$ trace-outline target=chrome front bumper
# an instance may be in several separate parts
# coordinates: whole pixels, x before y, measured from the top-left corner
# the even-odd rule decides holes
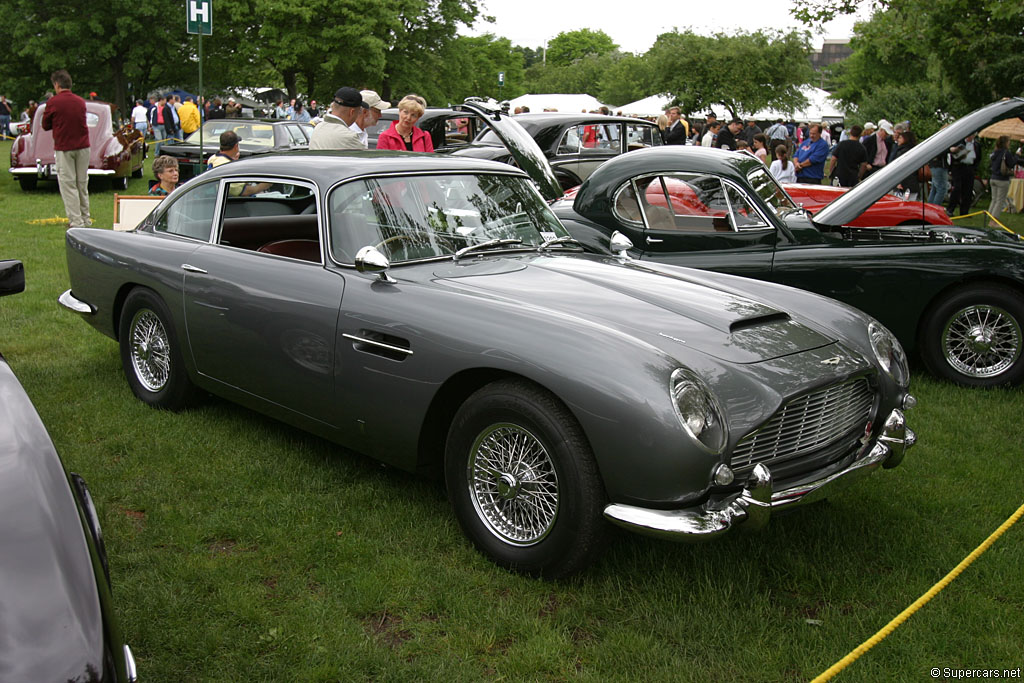
[[[777,491],[773,490],[771,472],[762,464],[757,464],[749,476],[743,490],[726,500],[682,510],[659,510],[619,504],[609,504],[604,511],[604,516],[614,523],[637,533],[675,540],[701,540],[719,536],[738,526],[753,530],[762,528],[768,523],[773,509],[790,508],[820,500],[881,466],[894,467],[902,460],[907,449],[914,445],[917,436],[906,424],[903,412],[898,409],[892,411],[885,423],[882,433],[874,447],[844,469],[817,480]]]

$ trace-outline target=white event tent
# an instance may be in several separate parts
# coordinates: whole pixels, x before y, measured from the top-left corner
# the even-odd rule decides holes
[[[830,99],[827,91],[811,86],[806,86],[800,90],[808,100],[808,105],[790,112],[767,109],[743,117],[764,121],[770,121],[780,118],[791,120],[813,122],[842,120],[845,114]],[[621,111],[626,115],[647,116],[656,116],[662,113],[673,99],[670,95],[656,94],[614,109],[616,112]],[[723,107],[711,107],[719,113],[721,119],[729,114],[722,111]]]
[[[514,111],[515,107],[529,106],[531,113],[542,112],[546,109],[555,109],[560,112],[567,113],[579,113],[584,110],[588,112],[599,109],[603,104],[595,98],[586,94],[526,94],[509,101],[510,111]]]

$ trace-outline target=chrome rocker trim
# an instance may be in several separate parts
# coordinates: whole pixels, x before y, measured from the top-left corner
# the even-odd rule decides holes
[[[94,307],[87,303],[74,297],[70,288],[60,295],[58,302],[63,306],[71,311],[85,315],[90,315],[96,312]]]
[[[894,467],[901,462],[906,452],[916,441],[916,435],[907,425],[902,410],[896,409],[888,416],[882,432],[873,448],[842,470],[817,480],[773,492],[771,472],[762,464],[755,465],[742,491],[726,501],[682,510],[659,510],[620,504],[609,504],[603,513],[611,522],[637,533],[674,540],[704,540],[724,534],[737,526],[750,530],[758,530],[767,525],[773,509],[790,508],[820,500],[846,485],[882,466]]]

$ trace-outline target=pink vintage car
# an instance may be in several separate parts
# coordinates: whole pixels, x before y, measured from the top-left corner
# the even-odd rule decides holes
[[[142,176],[145,153],[144,135],[129,125],[114,130],[110,104],[98,101],[86,101],[86,116],[90,139],[90,153],[89,175],[109,177],[115,189],[126,189],[129,175],[136,177]],[[43,130],[41,123],[46,104],[41,104],[36,111],[31,126],[31,131],[18,136],[12,146],[10,171],[18,180],[24,190],[34,189],[39,179],[56,180],[55,157],[52,132]]]

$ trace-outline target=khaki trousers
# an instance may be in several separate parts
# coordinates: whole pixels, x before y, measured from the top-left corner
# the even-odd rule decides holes
[[[88,190],[88,171],[90,155],[90,149],[86,147],[81,149],[66,151],[56,151],[55,157],[59,187],[70,227],[88,227],[91,223]]]

